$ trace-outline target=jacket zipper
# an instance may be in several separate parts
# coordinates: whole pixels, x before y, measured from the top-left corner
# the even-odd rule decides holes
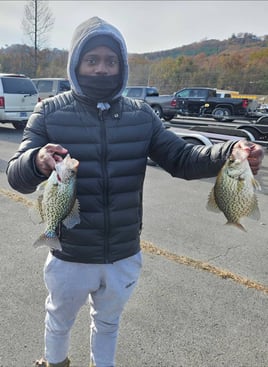
[[[108,196],[108,179],[107,164],[106,166],[107,160],[107,146],[106,137],[107,139],[106,128],[105,123],[103,115],[103,111],[99,110],[99,117],[101,124],[101,141],[102,151],[101,162],[101,166],[103,177],[103,187],[104,209],[104,259],[105,263],[109,263],[109,214],[108,207],[109,203]]]

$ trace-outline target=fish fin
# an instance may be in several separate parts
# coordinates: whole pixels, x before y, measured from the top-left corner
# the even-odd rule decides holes
[[[58,237],[48,237],[44,234],[41,234],[38,239],[34,242],[33,247],[36,248],[47,246],[51,249],[58,250],[62,251],[62,248],[59,240]]]
[[[221,212],[215,200],[214,187],[213,187],[209,195],[206,207],[207,209],[207,210],[217,213]]]
[[[226,225],[232,225],[245,232],[247,232],[247,231],[243,225],[241,223],[237,222],[236,223],[232,222],[227,222]]]
[[[262,190],[261,187],[260,183],[253,177],[252,180],[252,184],[255,190],[261,191]]]
[[[34,224],[39,224],[44,222],[44,215],[43,211],[42,206],[43,195],[40,195],[34,203],[34,205],[33,206],[29,208],[29,212],[30,218]]]
[[[68,228],[73,228],[75,225],[80,223],[80,218],[79,211],[80,205],[78,200],[76,199],[74,203],[73,207],[71,211],[68,215],[63,221],[63,224]]]
[[[255,220],[259,220],[261,216],[260,213],[260,211],[258,205],[257,198],[255,198],[252,208],[251,212],[249,213],[248,217]]]
[[[39,191],[44,190],[47,184],[48,180],[46,180],[42,182],[38,185],[36,190]]]

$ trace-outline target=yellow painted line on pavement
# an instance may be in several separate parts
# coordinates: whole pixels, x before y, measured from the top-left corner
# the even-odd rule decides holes
[[[227,270],[222,269],[211,265],[203,261],[197,260],[184,256],[177,255],[168,251],[159,248],[155,246],[151,243],[147,241],[142,241],[142,249],[148,253],[163,256],[169,260],[173,261],[177,263],[192,267],[201,270],[206,271],[224,279],[230,279],[237,283],[245,286],[249,288],[253,288],[268,294],[268,286],[266,286],[251,280],[235,274]]]
[[[229,271],[213,266],[208,263],[185,256],[181,256],[162,249],[156,246],[152,243],[148,241],[143,240],[141,243],[142,250],[147,253],[158,256],[162,256],[171,261],[200,270],[205,271],[224,279],[229,279],[239,284],[262,292],[268,295],[268,287],[260,283],[256,282],[244,277],[238,275]],[[4,196],[14,201],[22,204],[28,207],[32,207],[35,203],[33,201],[29,200],[22,195],[16,193],[6,189],[0,188],[0,195]]]
[[[12,200],[16,202],[22,203],[24,205],[28,207],[32,207],[34,205],[33,201],[26,199],[23,195],[17,194],[18,193],[6,189],[0,188],[0,193],[1,195],[11,199]]]

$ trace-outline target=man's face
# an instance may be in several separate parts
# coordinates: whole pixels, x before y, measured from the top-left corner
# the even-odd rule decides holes
[[[103,76],[107,75],[108,76],[117,75],[119,72],[119,60],[117,55],[114,51],[109,48],[105,46],[99,46],[87,52],[83,57],[80,64],[78,71],[80,75],[89,76],[96,76],[100,75]]]

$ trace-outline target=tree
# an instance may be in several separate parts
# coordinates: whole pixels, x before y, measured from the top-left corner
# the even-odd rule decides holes
[[[24,17],[22,21],[22,26],[23,30],[26,35],[30,40],[31,44],[34,48],[34,75],[36,76],[38,60],[38,52],[43,48],[47,42],[48,38],[47,34],[52,28],[54,24],[54,18],[52,13],[48,6],[47,1],[43,0],[29,0],[24,9]]]

